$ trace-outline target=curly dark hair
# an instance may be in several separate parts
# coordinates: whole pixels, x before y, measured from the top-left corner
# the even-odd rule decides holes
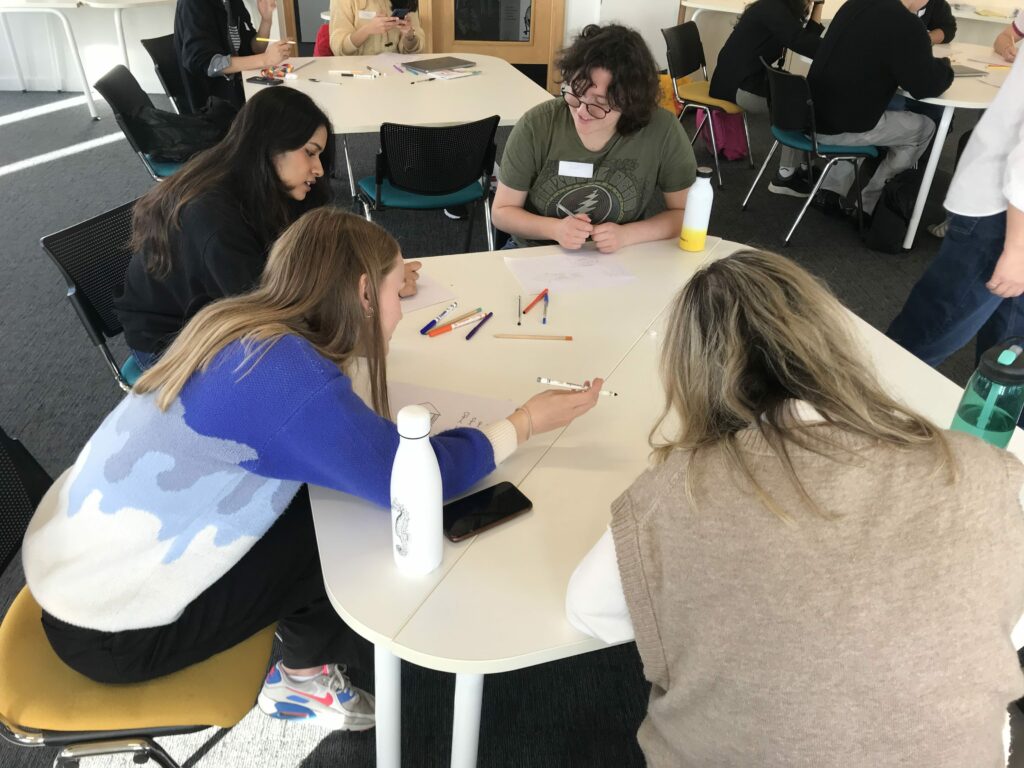
[[[622,113],[617,125],[617,132],[622,135],[633,134],[648,124],[658,104],[659,88],[657,66],[648,47],[639,33],[624,26],[612,24],[607,26],[591,25],[586,26],[569,47],[560,52],[556,61],[561,73],[561,82],[568,85],[575,94],[582,95],[593,85],[590,73],[596,68],[606,68],[613,76],[608,92],[609,105]]]

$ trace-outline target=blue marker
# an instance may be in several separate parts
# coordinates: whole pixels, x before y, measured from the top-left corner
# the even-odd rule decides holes
[[[456,299],[438,315],[423,327],[420,331],[420,335],[425,335],[432,329],[448,314],[458,307],[458,302]]]
[[[542,320],[542,325],[547,323],[548,310],[549,300],[549,295],[547,292],[544,297],[544,306]]]

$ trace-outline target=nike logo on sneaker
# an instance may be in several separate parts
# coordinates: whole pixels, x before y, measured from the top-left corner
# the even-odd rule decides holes
[[[307,698],[308,699],[315,701],[328,708],[333,702],[333,698],[331,694],[327,693],[322,696],[318,696],[313,694],[288,687],[287,690],[291,691]]]

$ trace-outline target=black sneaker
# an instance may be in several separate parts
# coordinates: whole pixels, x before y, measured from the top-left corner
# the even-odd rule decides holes
[[[444,215],[449,218],[455,220],[465,219],[468,214],[468,210],[466,206],[463,205],[459,205],[444,209]]]
[[[834,191],[822,189],[815,195],[812,205],[822,211],[827,215],[841,217],[846,217],[856,213],[856,208],[848,204],[844,198]]]
[[[787,177],[783,177],[777,172],[770,182],[768,186],[769,191],[776,194],[791,196],[799,198],[808,198],[813,187],[807,180],[803,173],[793,172]]]

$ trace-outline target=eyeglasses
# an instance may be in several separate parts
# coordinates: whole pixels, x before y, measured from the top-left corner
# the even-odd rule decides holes
[[[587,110],[591,117],[598,119],[604,119],[613,109],[596,104],[584,102],[564,85],[561,90],[562,96],[567,105],[571,108],[576,109],[582,105],[586,106]]]

